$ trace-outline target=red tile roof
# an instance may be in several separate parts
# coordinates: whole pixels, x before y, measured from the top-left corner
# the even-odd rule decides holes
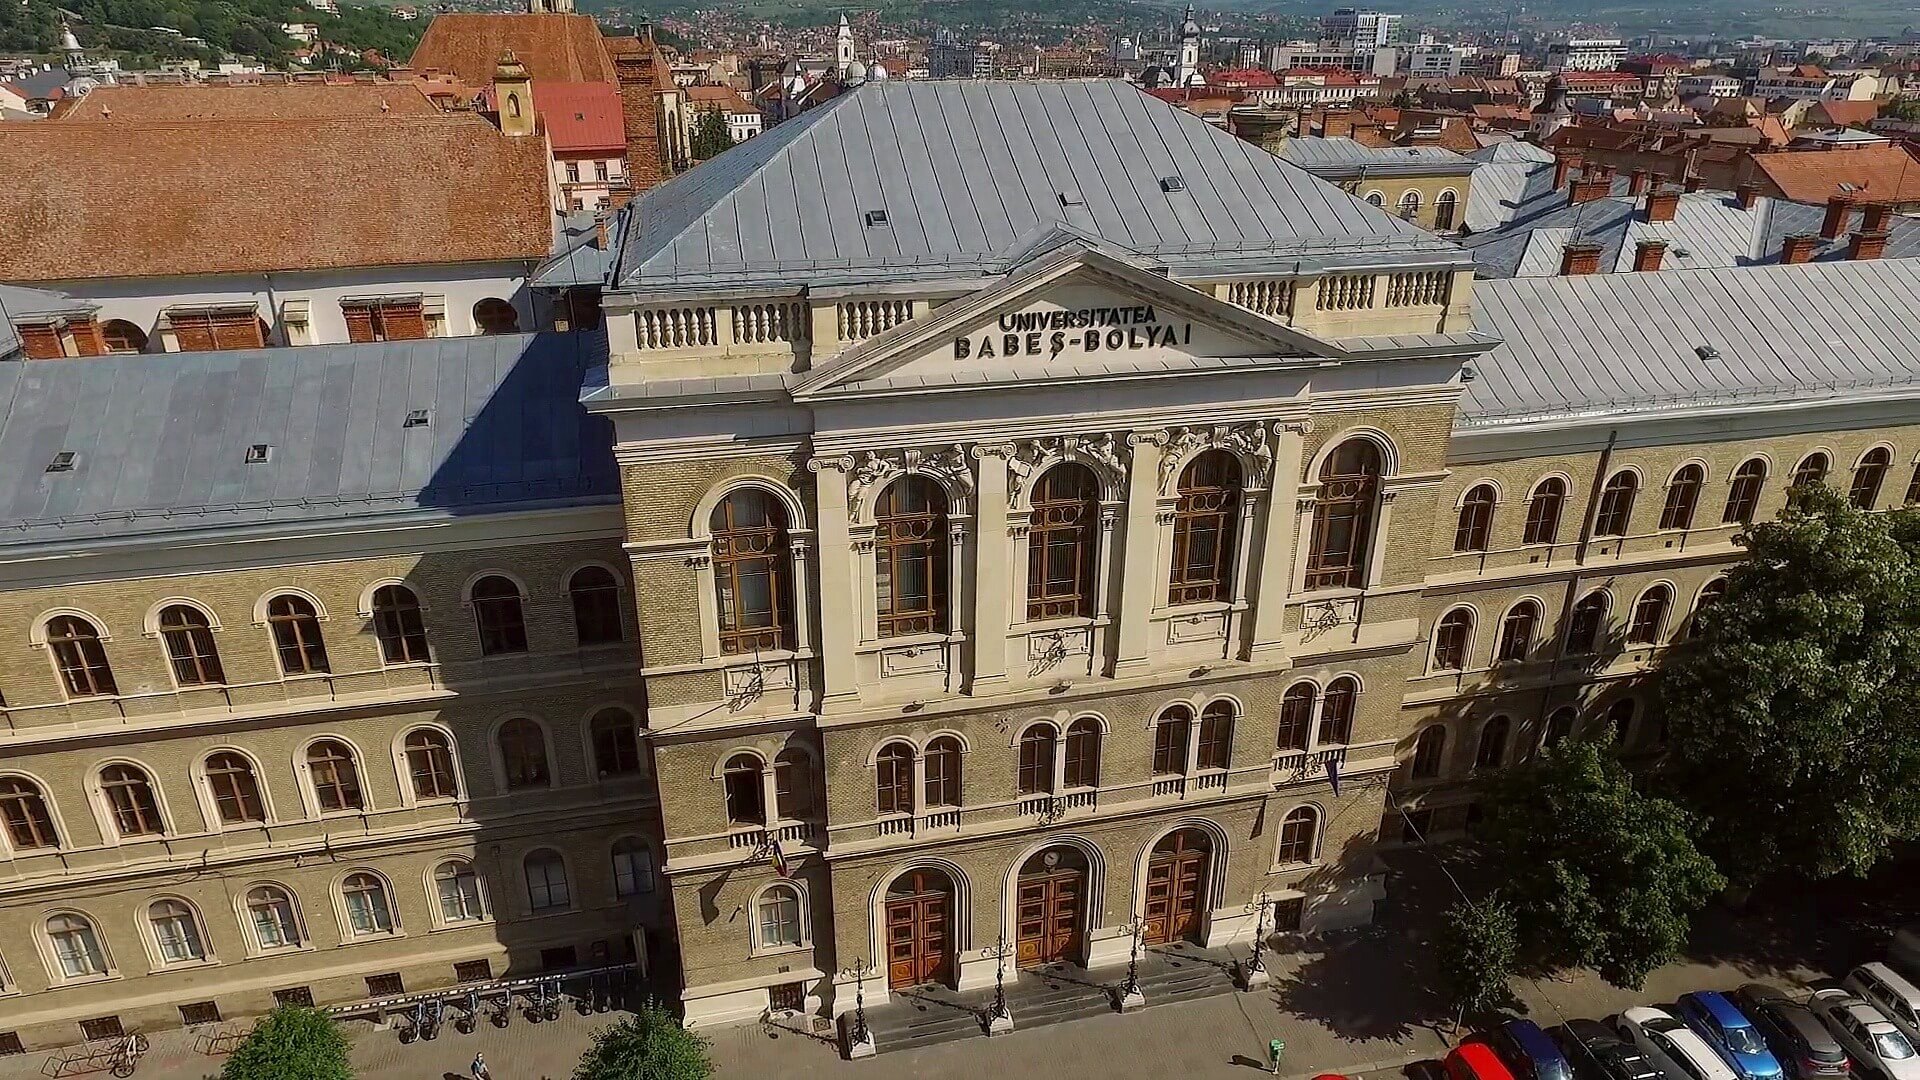
[[[407,82],[334,84],[301,82],[284,84],[225,85],[103,85],[55,111],[54,118],[72,120],[157,120],[339,118],[348,116],[429,115],[438,110],[419,86]]]
[[[695,84],[683,88],[682,93],[689,103],[690,109],[699,110],[709,108],[717,108],[726,113],[758,113],[758,109],[730,86]]]
[[[622,106],[617,87],[605,82],[554,82],[535,80],[533,84],[533,103],[544,124],[555,152],[576,154],[594,152],[624,153],[625,145]]]
[[[1273,87],[1279,85],[1272,71],[1255,68],[1222,69],[1209,76],[1209,83],[1220,86],[1235,87]]]
[[[1822,204],[1832,196],[1849,190],[1860,203],[1903,203],[1920,201],[1920,161],[1899,146],[1887,145],[1832,150],[1790,151],[1754,155],[1753,162],[1782,197],[1797,202]]]
[[[1836,101],[1817,101],[1809,111],[1810,115],[1817,112],[1823,114],[1829,123],[1840,126],[1864,125],[1878,117],[1880,109],[1879,103],[1873,100],[1855,101]]]
[[[416,70],[434,69],[452,72],[472,86],[490,85],[503,52],[512,51],[534,79],[566,82],[615,81],[614,67],[605,40],[595,20],[587,15],[535,13],[510,14],[453,12],[434,16],[411,57],[409,66]]]

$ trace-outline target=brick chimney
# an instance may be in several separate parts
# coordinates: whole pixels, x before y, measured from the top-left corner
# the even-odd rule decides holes
[[[1668,246],[1666,241],[1657,239],[1645,239],[1637,242],[1633,267],[1634,272],[1648,272],[1661,270],[1663,258]]]
[[[1649,175],[1646,169],[1635,169],[1630,172],[1628,194],[1637,197],[1641,195],[1646,191],[1649,180]]]
[[[1354,128],[1351,111],[1337,113],[1331,112],[1326,113],[1323,122],[1323,136],[1327,138],[1342,137],[1352,137]]]
[[[1796,265],[1810,262],[1820,242],[1820,237],[1813,233],[1798,233],[1786,237],[1783,243],[1781,255],[1781,263],[1789,265]]]
[[[1826,214],[1820,232],[1822,238],[1832,240],[1846,232],[1852,204],[1852,195],[1842,193],[1831,196],[1827,202]]]
[[[1570,204],[1579,204],[1598,200],[1607,197],[1611,191],[1611,179],[1606,177],[1585,176],[1572,182],[1570,186]]]
[[[1565,276],[1586,275],[1599,273],[1602,248],[1600,244],[1586,241],[1575,241],[1564,244],[1561,274]]]
[[[1863,218],[1859,231],[1868,232],[1888,232],[1891,216],[1891,205],[1884,203],[1875,203],[1863,206]]]
[[[597,250],[607,250],[609,246],[609,237],[608,216],[604,213],[596,216],[596,231],[594,246]]]
[[[1580,159],[1573,155],[1557,155],[1555,159],[1553,186],[1556,191],[1565,186],[1573,170],[1581,164]]]
[[[1858,261],[1862,261],[1879,259],[1883,255],[1889,234],[1886,230],[1874,231],[1861,230],[1853,233],[1848,258]]]
[[[1649,223],[1661,223],[1672,222],[1675,218],[1681,194],[1670,187],[1651,189],[1646,195],[1644,206],[1644,220]]]
[[[1755,208],[1759,195],[1759,185],[1751,182],[1739,184],[1735,189],[1737,204],[1743,210],[1751,210]]]
[[[1704,178],[1696,174],[1688,174],[1683,179],[1683,186],[1686,193],[1694,193],[1699,191],[1704,183]]]

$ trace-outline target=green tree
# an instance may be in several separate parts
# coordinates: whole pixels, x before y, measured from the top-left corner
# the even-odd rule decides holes
[[[713,1069],[707,1054],[709,1040],[688,1031],[669,1013],[653,1004],[643,1006],[635,1015],[594,1033],[592,1047],[584,1054],[575,1069],[571,1080],[707,1080]]]
[[[341,1027],[327,1014],[311,1007],[283,1006],[264,1017],[228,1058],[221,1071],[221,1080],[353,1080],[354,1073],[348,1059],[349,1041]]]
[[[1464,1016],[1487,1015],[1509,1006],[1515,1000],[1509,982],[1518,965],[1520,944],[1519,923],[1512,908],[1496,898],[1477,902],[1463,900],[1455,903],[1445,914],[1439,940],[1440,975],[1454,1005]]]
[[[1517,919],[1522,959],[1540,967],[1588,967],[1616,985],[1638,989],[1649,971],[1676,958],[1689,936],[1691,916],[1725,885],[1724,877],[1690,839],[1693,823],[1685,810],[1666,799],[1640,792],[1622,762],[1596,742],[1571,738],[1495,778],[1489,788],[1481,837],[1492,863],[1508,875],[1499,892]]]
[[[1673,743],[1666,767],[1668,787],[1703,820],[1703,847],[1741,885],[1781,870],[1817,877],[1868,870],[1896,839],[1920,835],[1920,740],[1913,735],[1920,717],[1920,519],[1911,510],[1879,515],[1857,510],[1840,494],[1822,485],[1800,493],[1777,521],[1753,525],[1744,539],[1749,556],[1728,573],[1725,594],[1699,617],[1700,640],[1667,663],[1660,689]]]
[[[728,125],[726,116],[718,107],[709,107],[701,111],[697,119],[692,137],[690,151],[696,160],[706,160],[730,148],[735,144]]]

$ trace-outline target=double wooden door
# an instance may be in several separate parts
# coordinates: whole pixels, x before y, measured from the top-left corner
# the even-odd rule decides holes
[[[950,924],[950,893],[927,882],[921,882],[917,874],[905,895],[890,895],[886,903],[886,925],[889,987],[897,989],[948,981],[951,971]]]
[[[1184,831],[1169,836],[1150,858],[1146,887],[1144,937],[1147,944],[1160,944],[1172,941],[1198,939],[1211,851]]]
[[[1082,910],[1086,877],[1079,868],[1025,876],[1019,879],[1017,903],[1017,965],[1029,967],[1062,962],[1078,962],[1080,958],[1083,925]]]

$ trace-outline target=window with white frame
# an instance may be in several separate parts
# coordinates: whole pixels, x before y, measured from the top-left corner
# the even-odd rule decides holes
[[[174,964],[198,962],[208,958],[198,920],[192,908],[180,900],[164,899],[154,903],[149,907],[148,916],[156,947],[163,963]]]
[[[558,853],[548,848],[528,854],[523,861],[530,909],[536,913],[568,909],[571,905],[570,889],[564,861]]]
[[[612,851],[616,897],[623,898],[651,892],[654,888],[654,863],[651,849],[642,841],[631,837],[621,839],[614,844]]]
[[[356,937],[389,934],[395,930],[390,898],[384,882],[373,874],[362,872],[349,875],[342,883],[341,890],[350,935]]]
[[[762,950],[797,947],[803,944],[802,923],[802,904],[799,889],[791,884],[779,883],[767,887],[760,895],[756,903],[757,946]]]
[[[291,896],[284,888],[272,885],[261,885],[251,888],[247,895],[248,915],[258,947],[264,951],[300,947],[303,938]]]
[[[441,863],[435,870],[434,883],[443,923],[453,924],[480,921],[486,917],[477,873],[469,862],[455,859]]]
[[[50,917],[46,923],[46,933],[61,977],[67,979],[82,979],[107,974],[108,968],[105,952],[94,924],[88,917],[74,913],[62,913]]]

